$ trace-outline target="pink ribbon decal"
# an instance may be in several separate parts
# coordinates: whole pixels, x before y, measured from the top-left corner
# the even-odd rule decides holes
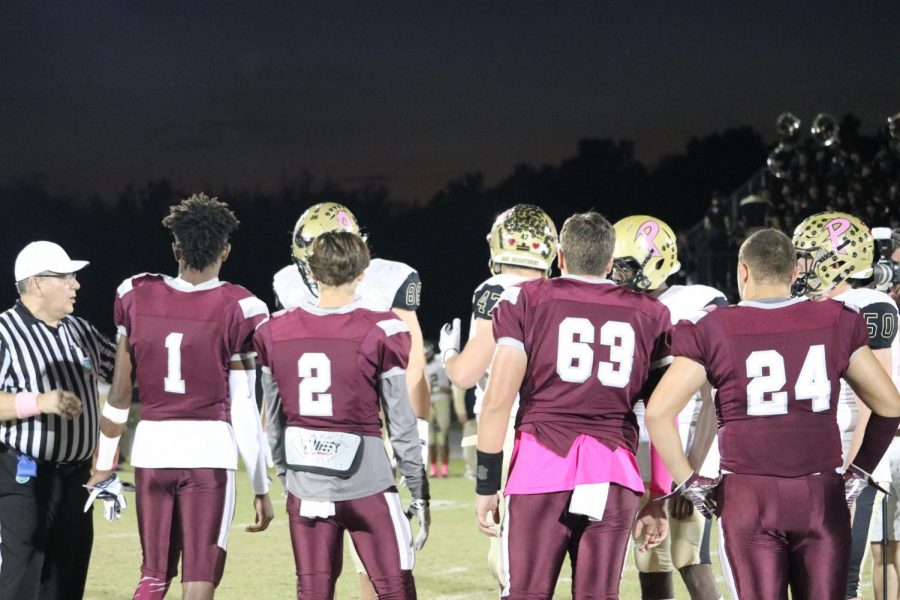
[[[659,225],[653,221],[647,221],[639,226],[635,239],[643,236],[645,243],[650,251],[652,256],[661,256],[661,252],[655,244],[654,239],[659,232]]]
[[[841,246],[842,242],[840,236],[848,231],[851,226],[850,222],[846,219],[842,218],[837,218],[827,223],[824,228],[828,231],[829,237],[835,251],[836,251],[840,254],[848,254]]]
[[[344,231],[352,231],[353,227],[352,221],[348,214],[344,211],[338,211],[336,217],[340,228]]]

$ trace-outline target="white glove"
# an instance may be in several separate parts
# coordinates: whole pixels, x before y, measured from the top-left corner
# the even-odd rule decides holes
[[[447,361],[451,356],[458,355],[460,351],[461,323],[460,318],[454,318],[452,322],[444,324],[440,331],[439,342],[439,348],[441,355],[442,366],[446,366]]]
[[[134,491],[133,485],[129,483],[120,481],[117,475],[114,473],[108,478],[98,483],[91,487],[84,486],[91,491],[84,508],[84,512],[88,511],[95,500],[99,499],[104,501],[104,516],[108,521],[119,520],[122,512],[127,506],[123,491]]]
[[[411,519],[415,516],[419,525],[419,530],[414,543],[414,547],[418,551],[423,548],[428,537],[431,521],[429,500],[413,499],[406,513],[407,518]]]

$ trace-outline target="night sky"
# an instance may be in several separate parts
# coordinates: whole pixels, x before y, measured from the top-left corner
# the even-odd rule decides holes
[[[484,171],[489,184],[509,174],[516,163],[555,164],[574,154],[580,137],[610,137],[634,140],[639,158],[649,163],[681,148],[690,137],[750,123],[772,140],[774,117],[789,108],[807,123],[820,111],[857,114],[869,134],[900,109],[900,6],[895,2],[716,3],[540,3],[444,2],[376,3],[64,2],[3,2],[0,6],[0,177],[41,174],[52,192],[112,198],[129,183],[165,177],[184,189],[219,189],[222,185],[268,189],[307,170],[350,187],[371,183],[387,185],[395,199],[428,198],[451,179],[469,171]]]

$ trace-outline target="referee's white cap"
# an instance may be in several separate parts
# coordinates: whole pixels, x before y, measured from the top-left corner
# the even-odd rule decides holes
[[[15,281],[18,282],[44,272],[49,272],[65,274],[76,272],[88,265],[89,261],[77,260],[72,260],[61,246],[55,243],[47,241],[36,241],[30,243],[19,253],[15,262]]]

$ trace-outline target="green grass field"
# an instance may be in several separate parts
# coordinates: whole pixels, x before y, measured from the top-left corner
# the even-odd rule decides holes
[[[460,476],[463,469],[461,461],[452,461],[450,478],[432,480],[432,531],[426,547],[417,557],[415,574],[419,598],[430,600],[472,599],[476,600],[497,598],[498,594],[486,566],[488,539],[477,531],[474,518],[474,485]],[[294,566],[281,487],[276,481],[273,487],[274,520],[266,532],[253,534],[242,531],[253,518],[250,484],[243,472],[238,477],[238,504],[228,546],[228,559],[223,580],[216,597],[226,600],[262,600],[295,598]],[[131,505],[121,521],[109,523],[95,510],[95,542],[85,597],[91,600],[130,598],[138,581],[141,556],[135,513]],[[344,571],[337,585],[337,598],[347,600],[357,597],[358,586],[352,563],[345,552]],[[636,570],[629,558],[619,596],[627,600],[638,600],[640,596]],[[556,598],[571,598],[569,570],[567,565],[560,576]],[[687,600],[689,596],[676,576],[676,598]],[[167,598],[181,599],[180,584],[174,583]],[[716,564],[723,596],[729,597]],[[132,472],[128,468],[120,475],[125,481],[131,478]],[[714,563],[718,563],[713,541]],[[870,590],[867,572],[865,589]]]

